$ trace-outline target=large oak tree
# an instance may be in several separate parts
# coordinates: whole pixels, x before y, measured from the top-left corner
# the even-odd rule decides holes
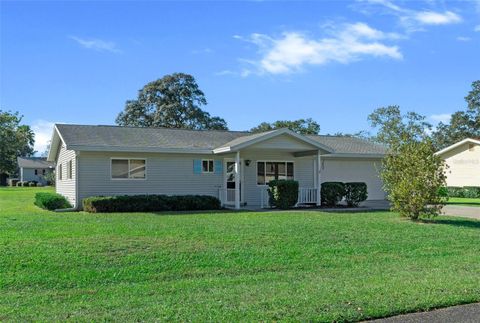
[[[116,119],[116,123],[123,126],[158,127],[192,129],[205,130],[203,129],[218,130],[227,130],[227,125],[225,120],[219,117],[213,117],[207,112],[200,108],[208,103],[207,102],[204,94],[199,88],[193,76],[182,73],[174,73],[147,84],[139,91],[137,99],[127,101],[124,110],[120,113]]]

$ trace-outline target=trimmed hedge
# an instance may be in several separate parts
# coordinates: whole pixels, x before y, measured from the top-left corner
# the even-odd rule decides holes
[[[349,207],[356,207],[360,204],[359,203],[364,201],[367,199],[368,195],[367,187],[366,183],[362,182],[348,182],[344,184],[345,194],[345,198],[346,202]]]
[[[166,196],[168,195],[123,195],[119,196],[96,196],[83,199],[83,210],[92,213],[102,212],[106,213],[113,212],[148,212],[171,211],[184,211],[207,210],[216,210],[221,208],[221,204],[218,198],[212,196],[198,195]]]
[[[480,198],[480,187],[470,186],[460,187],[452,186],[448,186],[450,187],[446,187],[448,197],[470,198]],[[438,195],[442,196],[440,191]]]
[[[299,183],[294,180],[271,180],[268,185],[269,185],[269,197],[271,205],[281,209],[287,209],[293,207],[298,202],[298,197]]]
[[[321,204],[332,207],[337,205],[341,201],[345,195],[345,184],[341,182],[325,182],[321,184]]]
[[[71,208],[72,206],[66,199],[65,197],[59,194],[54,193],[40,192],[41,193],[36,193],[35,197],[35,201],[34,204],[41,208],[49,210],[63,209],[67,208]]]

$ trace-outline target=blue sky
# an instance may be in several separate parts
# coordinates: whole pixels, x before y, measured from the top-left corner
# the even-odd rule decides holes
[[[283,119],[313,118],[321,124],[321,133],[368,131],[367,115],[378,107],[397,103],[405,111],[414,111],[429,116],[431,122],[447,119],[450,113],[465,107],[464,98],[472,81],[480,78],[480,1],[433,1],[364,0],[360,1],[274,2],[262,1],[240,2],[142,2],[112,1],[48,2],[4,1],[0,2],[1,52],[0,106],[5,110],[17,110],[25,116],[24,121],[33,127],[37,135],[37,150],[42,151],[50,137],[52,123],[113,124],[116,116],[123,108],[126,100],[135,98],[138,90],[146,83],[173,72],[185,72],[193,75],[206,95],[208,112],[226,119],[230,128],[236,130],[248,129],[263,121]]]

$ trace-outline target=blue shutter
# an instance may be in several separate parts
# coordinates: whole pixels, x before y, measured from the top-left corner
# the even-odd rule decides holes
[[[202,172],[202,161],[200,160],[194,160],[193,163],[193,170],[194,174],[201,174]]]
[[[215,160],[214,165],[214,170],[215,174],[223,174],[223,165],[222,160]]]

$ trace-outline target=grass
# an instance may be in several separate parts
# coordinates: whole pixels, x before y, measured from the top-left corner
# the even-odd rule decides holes
[[[294,212],[231,212],[184,214],[155,214],[151,213],[119,214],[53,213],[33,206],[33,192],[50,190],[46,188],[7,188],[0,191],[0,321],[104,321],[276,321],[280,320],[311,321],[352,321],[465,303],[480,301],[480,221],[459,218],[441,217],[429,222],[414,223],[389,212],[356,213]]]
[[[480,207],[480,198],[456,198],[450,197],[447,203],[447,204],[452,205],[457,205],[472,206],[476,206]]]

